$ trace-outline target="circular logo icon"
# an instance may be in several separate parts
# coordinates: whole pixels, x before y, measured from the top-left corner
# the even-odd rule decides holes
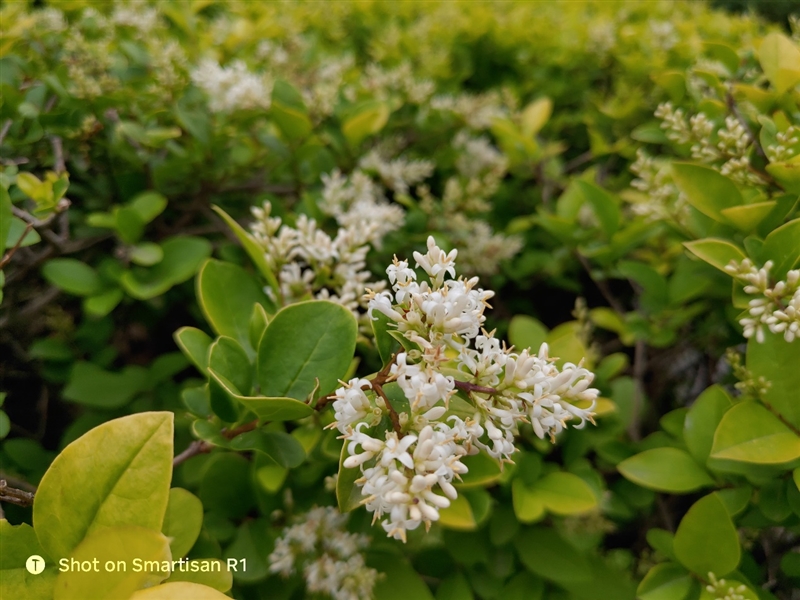
[[[29,573],[36,575],[41,573],[45,568],[45,560],[41,556],[37,555],[31,555],[26,561],[26,568]]]

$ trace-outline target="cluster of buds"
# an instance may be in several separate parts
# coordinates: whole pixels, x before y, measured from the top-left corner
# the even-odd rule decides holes
[[[315,507],[303,516],[296,524],[284,529],[269,557],[270,571],[288,577],[298,571],[302,572],[308,592],[328,595],[335,600],[364,600],[372,597],[373,588],[379,576],[377,571],[366,566],[362,552],[370,541],[366,536],[347,532],[345,528],[347,517],[332,507]]]
[[[389,334],[403,339],[403,349],[372,379],[351,379],[333,395],[336,426],[345,440],[347,457],[342,466],[361,469],[362,477],[357,482],[364,497],[362,502],[391,537],[405,541],[407,531],[439,520],[439,510],[448,507],[459,493],[453,483],[468,471],[463,458],[483,451],[501,462],[510,462],[519,425],[528,422],[538,437],[554,439],[571,421],[579,428],[592,419],[598,391],[590,387],[594,375],[580,365],[567,363],[559,370],[544,343],[537,353],[507,347],[483,328],[486,308],[494,292],[478,288],[478,278],[455,278],[456,249],[446,254],[429,236],[427,254],[414,253],[415,264],[424,272],[428,281],[419,281],[418,272],[396,258],[386,271],[393,290],[367,293],[370,316],[385,315]]]
[[[719,579],[710,571],[708,575],[709,583],[706,587],[706,591],[716,600],[747,600],[749,590],[746,585],[732,582],[739,585],[731,585],[724,579]]]
[[[230,65],[223,67],[213,59],[204,59],[191,73],[192,82],[199,88],[205,92],[209,100],[209,109],[213,112],[229,112],[256,108],[267,109],[270,105],[272,85],[271,78],[265,75],[251,72],[242,61],[233,61]]]
[[[768,260],[760,270],[747,258],[740,263],[733,261],[725,267],[725,271],[743,283],[745,293],[759,296],[749,301],[748,315],[740,320],[746,339],[754,336],[760,344],[764,341],[764,326],[776,334],[782,334],[787,342],[791,342],[800,336],[800,270],[791,270],[787,273],[785,281],[781,280],[772,285],[768,274],[774,263]]]

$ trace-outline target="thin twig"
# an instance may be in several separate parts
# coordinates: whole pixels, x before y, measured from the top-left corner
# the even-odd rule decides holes
[[[776,409],[772,405],[761,398],[761,401],[767,409],[771,412],[785,425],[796,435],[800,438],[800,428],[797,427],[789,421]]]
[[[465,391],[470,392],[483,393],[493,395],[498,393],[498,390],[494,388],[481,386],[467,382],[456,380],[454,380],[455,387]]]
[[[626,313],[624,306],[620,303],[612,293],[605,280],[595,278],[590,264],[586,258],[578,252],[576,252],[579,261],[582,265],[587,273],[611,307],[620,317]]]
[[[53,148],[54,158],[54,169],[57,174],[61,174],[66,172],[66,168],[64,158],[63,146],[62,139],[58,136],[53,135],[49,137]]]
[[[398,437],[404,437],[402,432],[398,414],[383,390],[382,385],[373,383],[373,388],[378,395],[382,398],[388,410],[394,431],[398,434]]]
[[[173,468],[185,461],[200,454],[209,453],[216,445],[204,440],[195,440],[182,452],[174,457],[173,462]],[[258,425],[258,419],[257,419],[230,430],[222,429],[221,434],[228,440],[232,439],[243,433],[254,430]]]
[[[4,123],[0,131],[0,145],[2,145],[3,141],[11,127],[13,123],[12,119],[8,118]]]
[[[33,227],[32,223],[27,223],[25,229],[23,233],[12,248],[0,259],[0,270],[7,264],[8,264],[13,256],[20,247],[24,239]]]
[[[16,488],[10,487],[5,479],[0,479],[0,501],[9,503],[25,507],[32,505],[34,500],[34,494],[35,493]]]

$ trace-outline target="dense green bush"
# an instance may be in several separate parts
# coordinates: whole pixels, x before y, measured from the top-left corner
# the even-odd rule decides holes
[[[362,597],[688,600],[722,598],[794,599],[800,580],[800,220],[800,50],[797,39],[752,18],[712,12],[702,3],[235,3],[193,2],[4,4],[0,50],[0,252],[2,259],[0,466],[2,596],[25,598],[237,598]],[[28,555],[42,556],[48,568],[36,576],[23,569]],[[58,567],[96,558],[101,569],[84,573]],[[158,569],[134,571],[135,559],[154,561]]]

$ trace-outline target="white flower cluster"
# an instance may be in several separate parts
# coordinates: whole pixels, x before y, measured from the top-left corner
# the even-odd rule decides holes
[[[768,145],[765,150],[769,157],[771,162],[777,162],[786,161],[794,157],[800,150],[797,146],[800,141],[800,137],[797,135],[800,131],[794,125],[790,125],[785,132],[776,132],[776,143]]]
[[[729,585],[725,579],[718,579],[712,572],[708,572],[709,584],[705,586],[706,590],[710,593],[715,600],[747,600],[747,596],[748,588],[743,583],[736,586]]]
[[[395,94],[399,95],[412,104],[422,104],[430,99],[435,89],[435,84],[429,80],[422,80],[415,74],[411,64],[406,62],[394,68],[387,69],[375,63],[368,64],[360,84],[364,90],[370,92],[377,98],[386,99]]]
[[[727,272],[745,284],[744,291],[748,294],[760,296],[749,301],[748,316],[739,320],[744,329],[743,335],[748,339],[754,335],[759,343],[764,342],[764,325],[773,333],[782,334],[787,342],[792,342],[800,336],[800,269],[790,270],[786,276],[786,280],[770,285],[769,272],[773,265],[772,261],[767,261],[760,270],[748,258],[739,263],[733,261],[724,268]]]
[[[303,574],[308,592],[328,595],[335,600],[363,600],[371,598],[374,586],[379,576],[377,571],[366,566],[362,552],[370,541],[366,536],[346,532],[345,527],[348,518],[332,507],[315,507],[305,514],[298,523],[285,529],[276,541],[274,551],[269,555],[270,571],[287,577],[300,570]]]
[[[629,168],[637,177],[631,183],[632,187],[646,196],[640,201],[632,201],[631,210],[636,214],[655,220],[665,218],[674,218],[680,221],[684,215],[687,205],[684,198],[672,181],[669,164],[665,161],[660,161],[646,154],[645,150],[638,148],[635,161]]]
[[[483,94],[462,94],[455,96],[436,96],[431,101],[431,107],[437,110],[453,112],[465,121],[470,128],[478,130],[487,129],[491,126],[496,118],[505,116],[505,112],[501,106],[501,101],[496,91]]]
[[[763,183],[762,179],[752,171],[748,154],[752,146],[752,139],[744,126],[736,117],[730,116],[726,117],[723,126],[718,126],[702,112],[687,119],[683,109],[676,109],[669,101],[658,106],[655,112],[656,117],[662,119],[661,127],[665,130],[667,138],[679,144],[691,144],[691,154],[694,159],[709,163],[722,163],[713,166],[726,176],[739,183],[757,185]]]
[[[354,235],[360,236],[364,243],[369,243],[380,248],[382,238],[388,233],[402,226],[405,214],[404,210],[398,205],[388,202],[380,186],[364,172],[356,170],[346,177],[337,169],[328,175],[322,174],[323,187],[322,196],[318,205],[323,212],[334,217],[340,226],[352,230]]]
[[[138,34],[146,34],[159,27],[159,13],[155,8],[150,7],[143,3],[126,3],[116,5],[111,16],[111,20],[115,25],[131,27],[137,30]]]
[[[271,99],[272,82],[269,77],[251,72],[243,62],[238,60],[225,67],[221,66],[217,61],[208,58],[201,61],[191,73],[192,82],[199,88],[205,92],[209,100],[209,109],[214,112],[229,112],[239,110],[258,108],[266,109],[270,107]]]
[[[390,327],[416,348],[397,354],[384,380],[353,379],[335,392],[335,426],[343,434],[349,455],[343,463],[345,468],[360,468],[363,475],[357,482],[364,496],[363,505],[379,519],[389,536],[405,541],[407,531],[439,520],[439,510],[448,507],[458,494],[452,482],[468,471],[461,459],[481,451],[500,461],[509,461],[516,449],[513,442],[520,423],[530,423],[537,436],[554,438],[574,419],[579,429],[591,420],[598,391],[589,387],[594,375],[580,365],[566,363],[560,371],[549,357],[546,343],[535,355],[528,348],[516,353],[483,329],[485,309],[494,292],[478,288],[478,278],[455,279],[456,250],[446,253],[429,237],[427,254],[414,253],[415,264],[426,273],[428,281],[418,281],[418,272],[396,258],[386,271],[393,290],[368,294],[370,315],[378,311],[388,318]],[[393,382],[408,403],[408,410],[398,413],[383,389],[386,380]],[[460,388],[459,411],[452,410],[453,397]],[[382,431],[388,413],[393,428]]]
[[[430,160],[412,160],[402,157],[390,159],[375,148],[360,159],[359,164],[360,168],[368,172],[373,172],[378,175],[385,186],[397,193],[407,194],[410,186],[418,183],[431,176],[436,165]]]
[[[264,250],[267,262],[277,276],[283,303],[292,303],[311,298],[330,300],[343,305],[359,317],[359,308],[366,309],[366,304],[362,297],[367,286],[380,285],[369,283],[370,273],[364,266],[369,247],[370,230],[354,217],[353,225],[340,227],[334,239],[318,227],[316,221],[304,215],[299,215],[294,228],[284,224],[280,217],[271,216],[272,206],[267,200],[262,208],[254,207],[251,213],[257,218],[250,228],[254,237]],[[274,290],[266,287],[267,294],[274,295]]]

